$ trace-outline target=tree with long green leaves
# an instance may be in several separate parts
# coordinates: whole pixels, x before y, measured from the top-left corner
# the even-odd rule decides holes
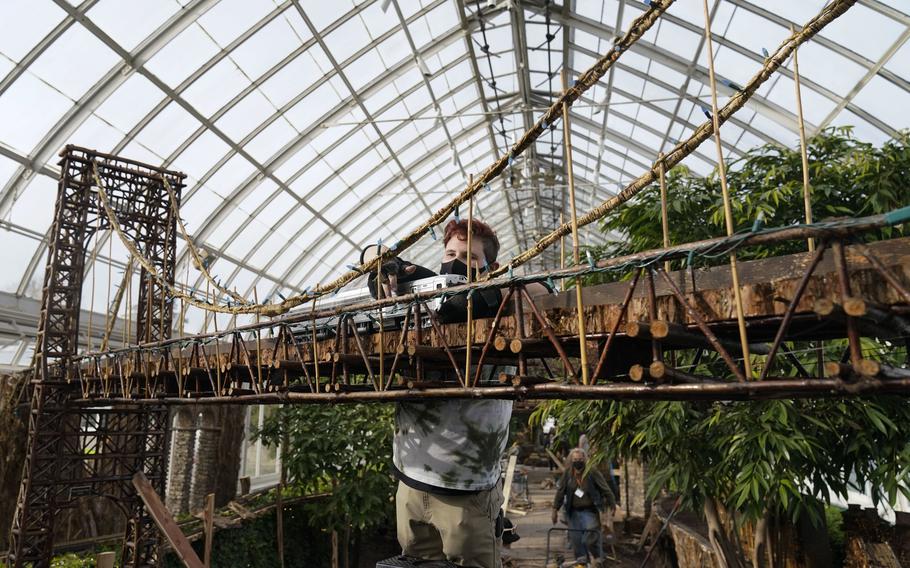
[[[681,495],[687,507],[703,510],[709,526],[709,537],[717,557],[726,566],[764,566],[774,537],[769,527],[807,515],[815,522],[822,522],[818,502],[829,503],[835,496],[845,500],[849,489],[869,491],[874,502],[895,505],[900,494],[910,499],[910,442],[905,425],[910,423],[910,401],[896,396],[858,399],[786,400],[724,403],[581,401],[554,401],[539,408],[535,417],[555,416],[559,422],[587,432],[598,452],[594,460],[610,456],[646,459],[649,465],[649,495],[656,496],[663,488]],[[904,133],[878,147],[855,139],[849,128],[829,129],[808,141],[814,219],[883,213],[910,204],[910,134]],[[750,228],[761,215],[766,226],[782,226],[803,222],[802,167],[799,149],[773,144],[755,149],[727,165],[736,231]],[[715,237],[725,232],[718,174],[700,177],[679,166],[667,174],[670,239],[673,244]],[[614,238],[605,245],[591,250],[602,258],[662,247],[659,189],[653,186],[605,218],[600,228]],[[743,260],[805,251],[805,242],[791,242],[765,247],[751,247],[738,253]],[[886,344],[864,339],[864,349],[875,349],[893,364],[906,364],[907,345]],[[787,346],[807,368],[814,364],[819,345],[792,341]],[[755,545],[748,560],[736,536],[740,522],[753,526]],[[845,342],[828,340],[823,347],[826,359],[840,358]],[[717,361],[704,357],[692,373],[710,375],[719,370]],[[900,227],[866,236],[872,240],[902,236]],[[788,361],[779,357],[774,370],[781,375],[795,372]],[[677,352],[679,364],[693,361],[692,353]],[[704,265],[727,262],[725,258],[696,260]],[[733,527],[723,519],[734,519]]]
[[[307,494],[326,493],[325,498],[308,505],[305,512],[312,527],[341,534],[341,548],[346,551],[350,548],[357,556],[364,530],[387,525],[394,515],[393,501],[395,484],[390,468],[393,426],[393,409],[391,405],[369,404],[294,406],[282,408],[267,418],[258,436],[268,444],[286,444],[283,456],[289,482],[295,490]]]

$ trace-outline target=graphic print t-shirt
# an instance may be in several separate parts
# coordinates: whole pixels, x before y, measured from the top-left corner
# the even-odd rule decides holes
[[[407,402],[396,405],[395,430],[393,446],[393,463],[398,470],[410,479],[435,487],[466,491],[488,490],[498,482],[500,475],[500,458],[506,447],[513,401],[490,400],[443,400],[423,402]]]

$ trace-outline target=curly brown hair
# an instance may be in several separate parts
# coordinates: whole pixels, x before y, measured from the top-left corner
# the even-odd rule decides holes
[[[500,245],[498,238],[492,228],[487,224],[476,219],[472,220],[473,238],[479,238],[483,243],[483,250],[487,263],[491,264],[495,262],[498,256]],[[468,232],[468,222],[465,218],[460,220],[451,220],[445,227],[443,245],[445,246],[452,237],[456,236],[461,240],[466,240]]]

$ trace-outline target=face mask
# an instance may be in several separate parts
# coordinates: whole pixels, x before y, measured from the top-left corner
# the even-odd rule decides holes
[[[572,465],[573,465],[573,467],[576,471],[580,471],[584,469],[585,466],[585,462],[581,461],[574,461]]]
[[[467,277],[467,265],[459,259],[453,259],[453,260],[441,263],[440,274],[453,274]],[[476,269],[472,269],[472,280],[476,280],[478,272]]]

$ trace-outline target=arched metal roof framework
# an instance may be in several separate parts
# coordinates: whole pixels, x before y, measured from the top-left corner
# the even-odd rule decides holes
[[[366,243],[401,236],[462,189],[468,174],[481,171],[531,125],[560,89],[559,71],[566,69],[570,78],[587,68],[646,7],[640,0],[381,0],[322,3],[314,0],[84,0],[10,0],[0,27],[0,231],[6,275],[0,285],[9,300],[38,294],[57,173],[55,154],[69,142],[182,170],[190,175],[182,212],[195,242],[218,257],[212,271],[247,297],[256,288],[260,298],[301,291],[342,272]],[[680,0],[572,109],[572,138],[580,209],[602,201],[704,120],[700,110],[709,97],[700,0]],[[804,105],[810,134],[830,125],[853,125],[859,137],[878,143],[910,124],[901,109],[910,107],[910,13],[900,0],[860,0],[845,20],[836,22],[800,51]],[[499,229],[505,259],[553,227],[566,207],[561,123],[516,161],[516,183],[498,182],[478,196],[478,215]],[[821,8],[823,0],[710,0],[721,97],[752,75],[764,58],[762,54]],[[792,70],[784,67],[723,130],[724,151],[729,158],[767,141],[794,143],[797,138]],[[0,312],[0,365],[27,364],[30,341],[13,306]],[[101,235],[98,261],[87,269],[93,278],[119,280],[127,252]],[[712,150],[700,149],[684,162],[697,173],[707,174],[715,164]],[[413,261],[434,266],[438,245],[428,238],[409,252]],[[188,286],[202,286],[183,246],[177,272],[189,276]],[[604,236],[591,227],[582,233],[587,243],[602,243]],[[85,301],[102,313],[107,298],[100,292]],[[189,330],[206,324],[200,314],[190,314]]]

